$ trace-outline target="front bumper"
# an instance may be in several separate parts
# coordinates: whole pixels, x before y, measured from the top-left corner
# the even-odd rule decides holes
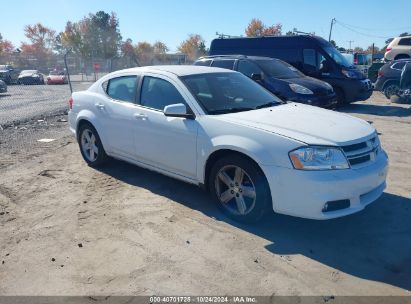
[[[370,165],[357,169],[321,171],[305,171],[273,166],[262,166],[270,187],[274,211],[283,214],[305,218],[321,220],[330,219],[345,216],[362,210],[368,205],[380,197],[386,186],[386,180],[388,169],[388,159],[385,152],[380,154]],[[333,211],[323,212],[323,209],[326,203],[340,200],[349,200],[350,204],[349,207]]]
[[[373,87],[371,82],[368,78],[363,80],[353,80],[349,82],[344,91],[345,97],[347,102],[362,101],[366,100],[371,97],[371,96],[373,92]]]
[[[331,93],[333,94],[325,95],[320,95],[316,94],[310,95],[306,95],[300,94],[291,96],[287,98],[287,100],[310,105],[326,108],[335,108],[337,105],[338,101],[335,93]]]

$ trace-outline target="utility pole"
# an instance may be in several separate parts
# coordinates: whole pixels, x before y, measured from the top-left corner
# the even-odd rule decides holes
[[[335,25],[336,20],[334,17],[331,21],[330,29],[329,36],[329,43],[331,40],[331,36],[334,23]]]
[[[349,42],[349,51],[353,52],[352,51],[351,46],[354,41],[352,40],[347,41]]]

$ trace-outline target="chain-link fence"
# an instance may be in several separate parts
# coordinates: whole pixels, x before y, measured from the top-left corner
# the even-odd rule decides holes
[[[18,160],[18,155],[24,158],[41,150],[45,144],[37,141],[44,138],[51,139],[59,138],[64,134],[69,134],[66,115],[68,110],[68,100],[71,94],[69,83],[69,78],[73,91],[85,90],[96,80],[110,72],[122,69],[135,67],[141,65],[176,64],[188,64],[184,55],[178,54],[161,54],[144,56],[138,59],[131,57],[99,58],[92,57],[87,59],[71,54],[64,55],[50,54],[38,58],[24,56],[19,53],[13,53],[0,57],[0,168]]]

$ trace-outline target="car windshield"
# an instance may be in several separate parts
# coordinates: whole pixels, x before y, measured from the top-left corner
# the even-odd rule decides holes
[[[274,95],[252,80],[240,73],[231,73],[209,73],[185,76],[181,77],[185,84],[196,98],[204,110],[208,114],[221,114],[245,111],[253,110],[282,104],[283,102]]]
[[[269,59],[265,60],[257,60],[256,62],[261,68],[264,72],[267,75],[271,77],[282,79],[299,78],[304,77],[304,74],[291,65],[279,60],[272,60]]]
[[[346,68],[352,67],[352,65],[338,50],[333,47],[329,46],[330,47],[325,47],[323,48],[331,58],[335,60],[336,63],[344,67],[348,67]]]

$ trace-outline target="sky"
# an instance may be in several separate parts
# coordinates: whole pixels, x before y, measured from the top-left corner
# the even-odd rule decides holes
[[[295,29],[305,32],[312,32],[327,39],[329,34],[331,19],[335,18],[338,22],[333,26],[332,39],[341,47],[347,48],[351,45],[365,48],[373,43],[382,48],[386,39],[398,35],[403,32],[411,32],[411,0],[395,0],[395,10],[388,7],[378,0],[342,0],[260,0],[256,1],[246,0],[93,0],[24,0],[14,1],[0,0],[8,3],[1,5],[4,10],[0,22],[0,32],[4,39],[11,40],[16,47],[26,40],[23,29],[25,25],[39,22],[59,32],[63,31],[67,21],[77,21],[90,13],[95,13],[100,10],[117,13],[120,23],[120,29],[123,39],[130,38],[135,42],[144,41],[152,43],[158,40],[165,42],[171,52],[176,51],[179,44],[192,33],[199,34],[204,38],[208,48],[212,39],[216,38],[216,32],[237,36],[244,35],[244,29],[253,17],[260,19],[267,25],[282,23],[283,33]]]

